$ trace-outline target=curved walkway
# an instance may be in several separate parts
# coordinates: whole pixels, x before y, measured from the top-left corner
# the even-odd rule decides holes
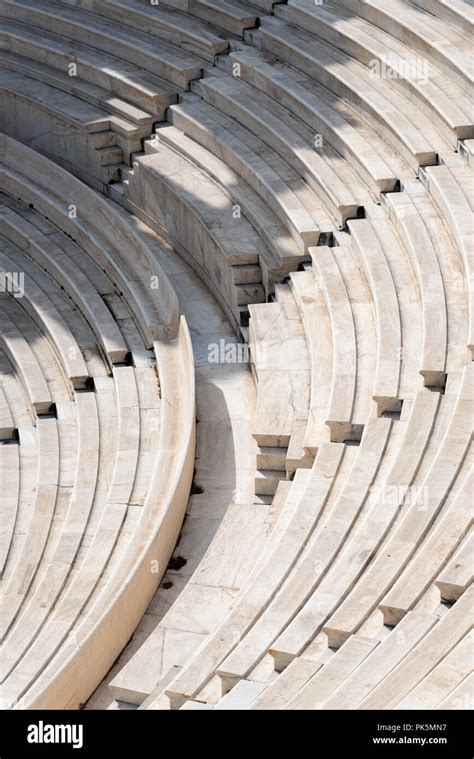
[[[141,694],[146,686],[147,659],[150,655],[161,660],[161,677],[175,664],[186,661],[225,614],[271,529],[274,509],[254,496],[256,445],[251,433],[256,403],[256,390],[243,345],[239,343],[231,326],[215,299],[191,268],[138,219],[131,217],[131,221],[147,238],[147,242],[155,241],[154,249],[179,298],[181,311],[186,317],[190,330],[194,354],[196,384],[197,442],[194,485],[180,539],[163,580],[131,640],[112,669],[86,705],[86,709],[119,708],[109,685],[113,681],[113,691],[132,703],[134,686]],[[224,545],[225,551],[218,560],[218,554]]]

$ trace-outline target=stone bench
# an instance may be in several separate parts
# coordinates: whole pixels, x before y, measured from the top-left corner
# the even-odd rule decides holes
[[[24,275],[25,291],[22,301],[24,307],[40,329],[45,332],[58,354],[64,374],[70,382],[71,388],[80,389],[85,387],[89,378],[89,372],[80,348],[67,323],[49,296],[47,289],[49,284],[38,267],[29,264],[27,258],[15,247],[8,256],[0,252],[0,265],[4,267],[4,271],[17,271]]]
[[[14,629],[3,647],[2,678],[9,674],[30,644],[40,628],[54,611],[54,605],[62,602],[61,591],[72,568],[81,542],[89,543],[86,529],[94,519],[94,510],[100,510],[102,500],[106,500],[102,517],[92,543],[95,549],[93,555],[96,562],[93,573],[87,567],[87,561],[80,569],[88,583],[101,572],[111,572],[105,562],[101,566],[100,557],[110,560],[111,554],[98,550],[100,543],[109,532],[109,524],[114,524],[115,505],[119,504],[123,515],[123,505],[130,502],[139,462],[140,426],[138,397],[134,369],[130,367],[114,367],[114,381],[98,384],[96,393],[77,394],[75,399],[78,421],[78,457],[74,487],[71,498],[71,506],[63,523],[59,539],[48,565],[44,582],[37,586],[35,593],[21,619],[21,630]],[[99,459],[99,449],[103,460],[108,455],[107,442],[104,437],[104,396],[110,396],[112,401],[109,422],[116,422],[116,427],[113,431],[117,444],[108,454],[115,457],[111,482],[107,493],[102,496],[100,475],[102,468]],[[119,532],[109,534],[114,539],[113,550],[117,553]],[[150,415],[153,398],[149,398],[144,413]],[[78,598],[78,608],[82,608],[87,598],[85,594],[82,600]],[[45,661],[51,653],[46,647],[43,656]],[[51,642],[53,653],[55,641],[53,636]],[[82,588],[84,593],[87,586],[83,581]],[[154,367],[149,367],[149,372],[154,374]],[[73,579],[73,585],[77,588],[78,583]],[[115,409],[115,394],[117,398],[117,408]],[[100,416],[100,436],[98,411]]]
[[[60,451],[57,419],[44,417],[36,419],[36,426],[38,437],[38,467],[35,500],[31,521],[24,539],[21,553],[18,557],[9,579],[6,583],[2,600],[2,612],[0,626],[0,637],[2,641],[19,611],[24,601],[39,565],[50,531],[55,509],[58,492]]]
[[[449,694],[445,698],[442,702],[435,707],[436,709],[445,710],[471,710],[472,706],[472,690],[474,683],[474,675],[472,672]]]
[[[0,386],[0,441],[7,441],[12,439],[15,431],[15,427],[10,408],[4,392]]]
[[[418,491],[416,498],[408,493],[404,514],[391,530],[382,549],[372,559],[370,566],[335,612],[325,624],[323,631],[328,635],[329,645],[338,645],[357,629],[367,617],[394,582],[415,552],[420,553],[430,527],[444,514],[443,505],[463,467],[463,463],[470,445],[472,409],[472,363],[465,368],[456,401],[456,405],[443,440],[424,480],[414,480],[414,487]]]
[[[463,0],[432,0],[412,0],[412,3],[429,12],[435,11],[437,18],[448,23],[453,27],[457,27],[470,34],[472,26],[474,22],[474,13],[470,6]]]
[[[242,710],[250,708],[252,704],[265,689],[265,683],[251,680],[241,680],[228,694],[224,695],[222,699],[212,708],[215,710]]]
[[[458,141],[458,149],[462,159],[467,166],[472,166],[474,162],[474,139],[466,139]]]
[[[183,320],[179,340],[155,345],[157,364],[160,368],[160,378],[163,407],[159,450],[150,479],[150,488],[144,505],[138,508],[124,503],[108,503],[85,554],[80,568],[35,641],[22,659],[21,673],[16,669],[5,682],[5,699],[12,699],[28,688],[23,700],[32,706],[64,704],[64,694],[68,693],[67,702],[72,709],[83,703],[106,673],[131,635],[149,602],[166,567],[180,528],[193,471],[193,374],[190,370],[191,352]],[[156,574],[149,571],[151,560],[159,561],[159,570]],[[124,519],[130,522],[129,532],[120,539]],[[163,486],[162,471],[168,472],[168,484]],[[113,557],[117,545],[121,546],[120,556]],[[106,569],[111,557],[113,571]],[[39,659],[42,663],[41,673],[37,669]],[[128,425],[128,417],[123,417],[123,424]]]
[[[471,586],[441,619],[420,641],[412,650],[409,655],[405,657],[359,705],[360,709],[391,709],[400,704],[406,695],[412,691],[450,652],[469,632],[472,625],[470,617],[472,606],[474,590]]]
[[[348,218],[355,218],[360,212],[360,206],[356,199],[337,175],[332,165],[319,155],[318,151],[311,148],[314,141],[314,132],[303,125],[298,127],[293,116],[265,94],[257,91],[244,82],[230,77],[211,76],[192,84],[192,89],[211,105],[229,115],[258,136],[278,153],[286,162],[295,167],[300,175],[306,179],[308,183],[336,224],[344,226]],[[285,121],[291,121],[291,126]]]
[[[409,71],[415,54],[411,47],[376,26],[329,3],[322,8],[315,7],[311,0],[296,3],[291,0],[288,4],[277,6],[275,15],[290,23],[302,28],[352,56],[366,66],[373,67],[376,61],[380,68],[385,65],[387,70],[392,72],[397,81],[397,85],[413,98],[419,108],[430,115],[441,133],[455,146],[457,138],[473,136],[474,125],[469,115],[470,109],[464,90],[452,81],[448,92],[443,68],[429,67],[423,78],[420,70],[418,78]]]
[[[231,168],[254,188],[277,216],[281,217],[299,249],[305,252],[309,246],[317,244],[320,230],[310,212],[290,185],[273,167],[277,162],[273,154],[267,157],[269,149],[261,139],[212,106],[202,102],[172,106],[168,115],[174,126],[201,144],[224,161],[227,167]],[[291,177],[291,169],[283,163],[280,170]],[[159,131],[159,137],[166,138],[169,129]],[[275,246],[279,242],[278,238],[274,242]]]
[[[141,357],[146,351],[140,329],[140,324],[136,322],[124,296],[85,250],[81,249],[70,237],[34,210],[9,196],[3,195],[0,210],[1,224],[4,232],[26,252],[29,258],[36,260],[42,271],[47,271],[51,278],[41,275],[47,292],[58,302],[67,316],[71,328],[81,335],[81,348],[87,358],[90,372],[102,374],[116,364],[132,361],[135,365],[143,363]],[[73,302],[76,310],[71,310]]]
[[[19,420],[18,433],[18,445],[12,444],[2,445],[2,456],[6,466],[11,464],[13,473],[11,490],[5,491],[2,499],[8,512],[5,516],[2,538],[2,582],[5,587],[15,567],[22,550],[22,542],[28,528],[34,510],[38,471],[38,439],[36,428],[29,422],[22,424]],[[16,460],[15,449],[18,457],[18,472],[15,473]],[[11,396],[11,382],[7,390]],[[21,389],[17,388],[22,393]]]
[[[0,63],[3,68],[53,88],[54,92],[58,91],[66,93],[79,101],[76,109],[67,108],[67,114],[71,113],[74,119],[76,111],[80,115],[85,103],[97,108],[107,116],[109,129],[115,134],[115,145],[123,150],[124,163],[130,164],[132,154],[142,151],[142,140],[150,135],[154,127],[155,117],[150,113],[120,97],[110,94],[108,90],[91,83],[78,76],[73,76],[50,65],[10,51],[0,50]],[[49,96],[49,91],[44,90],[44,103],[51,102],[54,113],[55,98]],[[39,96],[43,101],[43,92]],[[60,101],[57,92],[56,98]]]
[[[421,299],[423,326],[423,343],[421,357],[420,373],[423,377],[425,386],[444,386],[446,379],[446,371],[448,332],[448,316],[447,297],[445,293],[450,283],[445,283],[435,247],[423,217],[412,199],[412,193],[421,200],[420,193],[423,189],[418,182],[404,184],[403,192],[387,194],[386,198],[395,224],[400,231],[410,256],[421,294]]]
[[[348,223],[353,247],[358,254],[370,287],[375,308],[377,337],[376,356],[376,371],[372,393],[379,415],[387,411],[395,411],[400,408],[399,387],[401,367],[400,363],[400,349],[402,345],[402,330],[400,316],[399,296],[384,251],[373,226],[367,219]]]
[[[168,678],[168,669],[173,662],[178,666],[194,655],[205,638],[226,614],[242,585],[246,582],[268,541],[274,538],[274,529],[270,521],[272,507],[261,504],[247,504],[233,503],[228,507],[215,535],[189,579],[185,587],[163,617],[153,625],[153,629],[133,655],[113,678],[109,686],[116,699],[139,705],[144,709],[149,708],[149,699],[156,689],[161,695],[172,678]],[[169,576],[176,584],[188,580],[173,571]],[[188,535],[194,547],[194,531],[188,530]],[[227,560],[221,561],[224,550]],[[177,551],[183,550],[182,541]]]
[[[62,163],[99,182],[107,183],[119,177],[118,168],[123,162],[123,150],[115,144],[116,138],[111,129],[107,113],[49,85],[16,72],[0,67],[0,92],[1,110],[0,127],[3,131]]]
[[[290,286],[300,310],[306,337],[310,362],[310,409],[303,444],[304,448],[313,458],[321,442],[330,441],[329,429],[326,424],[332,386],[333,348],[330,316],[327,309],[327,305],[322,288],[316,280],[312,271],[293,272],[290,277]]]
[[[323,709],[349,709],[356,708],[378,683],[383,682],[384,678],[399,664],[438,622],[438,616],[413,612],[409,612],[405,618],[395,627],[353,671],[327,700],[320,702]],[[339,650],[341,653],[354,637],[353,635]],[[313,696],[319,697],[316,692]]]
[[[19,446],[15,444],[6,444],[2,441],[8,438],[3,438],[0,444],[0,482],[2,486],[0,494],[0,519],[2,526],[0,533],[0,576],[2,576],[7,562],[12,541],[19,506],[20,488],[20,463]],[[2,420],[7,419],[3,405],[5,400],[4,393],[0,389],[0,399]],[[8,491],[4,486],[8,480]],[[4,435],[7,428],[3,425]]]
[[[381,373],[389,367],[386,359],[391,360],[395,378],[391,380],[392,386],[391,392],[395,393],[395,385],[398,376],[398,395],[386,398],[386,411],[397,411],[397,403],[410,398],[422,387],[422,378],[419,373],[420,365],[420,356],[423,344],[423,307],[409,253],[401,240],[393,223],[383,208],[376,206],[370,208],[370,216],[360,224],[352,221],[351,240],[353,249],[357,254],[372,290],[372,297],[375,303],[379,302],[376,312],[377,329],[382,340],[382,332],[387,330],[386,338],[390,341],[385,344],[382,352],[384,364],[381,368]],[[376,280],[379,276],[383,278],[391,301],[385,306],[380,297],[373,289]],[[375,266],[375,260],[370,260],[378,249],[380,256],[378,265],[370,272],[369,266]],[[356,241],[361,233],[363,238],[367,235],[364,243]],[[396,319],[396,324],[391,328],[387,321]],[[379,407],[383,405],[382,391]],[[395,345],[398,339],[402,340],[399,346]],[[398,371],[396,365],[397,360],[399,365]]]
[[[1,307],[4,300],[0,298],[0,306],[2,321],[2,328],[0,338],[2,347],[21,378],[29,403],[35,414],[47,414],[53,406],[53,402],[49,388],[41,367],[30,345],[15,325],[5,309]]]
[[[228,42],[222,38],[216,29],[211,27],[204,21],[197,21],[188,14],[169,8],[165,4],[157,6],[143,3],[138,0],[73,0],[69,5],[89,12],[113,21],[119,20],[121,25],[130,27],[141,32],[146,29],[147,34],[157,37],[161,41],[175,45],[185,51],[193,53],[213,62],[215,56],[228,49]]]
[[[342,156],[351,159],[356,170],[376,198],[382,192],[393,190],[397,187],[397,169],[407,172],[407,165],[396,164],[396,169],[386,163],[385,154],[388,152],[381,143],[375,132],[367,128],[355,110],[348,109],[347,105],[339,105],[337,112],[334,107],[334,98],[328,90],[320,86],[304,71],[298,71],[271,55],[252,48],[247,48],[241,51],[232,52],[229,57],[230,64],[240,66],[239,77],[273,98],[306,124],[317,134],[321,135],[323,144],[328,143]],[[359,189],[360,203],[364,193]]]
[[[431,133],[429,120],[418,108],[416,112],[399,91],[395,92],[390,83],[381,79],[376,81],[371,79],[366,68],[344,53],[325,43],[317,40],[311,35],[276,18],[264,18],[259,30],[263,48],[295,68],[301,70],[341,98],[348,98],[351,103],[356,104],[377,126],[388,142],[401,151],[407,161],[415,170],[420,166],[433,165],[437,163],[437,148],[425,134]],[[413,121],[403,114],[409,113]]]
[[[471,518],[471,507],[469,495],[472,491],[473,479],[468,475],[458,494],[454,497],[452,505],[435,524],[434,528],[398,579],[392,586],[379,605],[384,617],[385,624],[392,624],[398,622],[409,610],[413,608],[434,581],[438,585],[437,575],[446,571],[443,567],[452,553],[457,553],[457,548],[462,542],[468,532]]]
[[[100,266],[122,294],[137,322],[147,348],[151,348],[155,339],[161,340],[176,334],[178,319],[178,305],[176,295],[158,261],[136,230],[128,215],[62,169],[20,143],[3,135],[0,139],[2,150],[2,161],[0,165],[0,174],[2,185],[10,194],[32,204],[40,212],[81,245],[83,250]],[[71,209],[81,209],[81,213],[71,214]]]
[[[465,287],[469,295],[469,309],[468,348],[474,356],[474,321],[473,276],[474,269],[472,235],[473,215],[473,185],[472,174],[468,167],[456,167],[440,166],[435,169],[426,169],[426,175],[428,189],[453,235],[463,260],[464,266]]]
[[[239,2],[223,0],[167,0],[166,5],[180,9],[191,15],[204,20],[217,27],[230,32],[240,37],[243,33],[244,29],[256,27],[258,17],[255,13],[255,7],[260,3],[252,3],[252,7],[249,7],[245,4]]]
[[[277,678],[268,683],[266,688],[258,698],[249,707],[250,710],[262,710],[283,709],[288,701],[292,699],[321,667],[322,663],[315,662],[311,660],[302,658],[294,660],[282,674]]]
[[[2,0],[0,7],[0,15],[43,29],[48,32],[71,38],[77,42],[85,44],[140,67],[172,83],[181,89],[186,89],[190,81],[201,76],[202,59],[195,55],[184,51],[172,44],[161,40],[158,46],[155,37],[141,31],[131,29],[125,25],[61,3],[44,0],[40,3],[29,0]]]
[[[355,635],[351,637],[335,654],[324,663],[300,691],[285,705],[284,709],[288,710],[303,709],[321,709],[323,704],[329,700],[334,692],[344,685],[351,675],[355,671],[376,651],[380,641]]]
[[[42,234],[19,215],[9,209],[0,209],[0,231],[27,253],[44,269],[50,274],[53,278],[72,298],[86,318],[110,363],[120,363],[125,361],[128,349],[118,327],[105,303],[95,288],[94,283],[89,280],[67,253],[47,236]]]
[[[53,611],[55,604],[61,600],[62,590],[72,569],[76,554],[85,536],[86,527],[92,513],[98,473],[100,436],[97,404],[93,393],[78,393],[75,399],[75,408],[77,416],[77,456],[76,475],[68,511],[64,519],[59,537],[47,566],[41,582],[37,583],[33,593],[29,595],[23,612],[17,623],[10,632],[2,647],[2,661],[0,669],[2,680],[9,676],[18,664],[21,658]]]
[[[118,428],[113,477],[108,495],[108,501],[112,503],[130,503],[138,465],[140,441],[140,410],[137,386],[134,367],[129,366],[117,366],[112,368],[117,400]],[[154,368],[150,367],[149,372],[154,374]]]
[[[255,190],[253,183],[248,183],[232,171],[227,165],[208,150],[192,140],[175,127],[163,127],[157,131],[157,141],[174,150],[182,156],[196,165],[231,195],[234,207],[238,207],[259,234],[265,244],[264,253],[258,262],[261,269],[262,282],[267,292],[272,292],[275,282],[287,275],[288,271],[295,267],[305,258],[304,245],[299,237],[299,244],[291,237],[278,215],[272,210]],[[153,140],[145,149],[145,154],[152,154],[157,143]]]
[[[402,41],[410,45],[416,55],[424,55],[446,71],[460,87],[468,87],[472,80],[472,66],[469,59],[469,35],[458,28],[454,29],[444,20],[433,15],[431,5],[429,14],[411,5],[397,0],[393,2],[389,0],[359,0],[355,3],[350,0],[338,0],[338,3],[350,11],[359,15]]]
[[[258,387],[257,408],[255,414],[253,435],[260,446],[280,447],[284,448],[289,446],[294,421],[298,418],[305,419],[308,413],[309,379],[309,366],[306,356],[306,342],[299,313],[289,288],[284,285],[276,285],[276,301],[270,304],[250,305],[250,341],[251,361],[254,368]]]
[[[5,18],[0,31],[0,48],[63,72],[68,71],[71,63],[76,64],[80,79],[100,88],[108,93],[132,104],[152,115],[158,121],[164,120],[166,108],[177,99],[176,86],[142,69],[119,58],[72,39]]]
[[[159,227],[177,245],[187,261],[209,285],[233,323],[239,324],[242,307],[250,303],[261,302],[265,299],[259,266],[259,257],[266,258],[265,245],[244,216],[234,214],[232,201],[227,192],[214,182],[202,171],[162,144],[158,144],[153,153],[137,159],[125,193],[137,215],[144,215],[144,220]],[[242,280],[241,276],[248,266],[252,267],[251,277]]]
[[[216,671],[222,681],[222,693],[226,692],[240,679],[223,667],[222,662],[236,645],[239,638],[263,611],[290,570],[303,547],[305,539],[310,533],[324,505],[329,492],[331,479],[337,471],[343,450],[341,445],[329,443],[320,448],[312,470],[298,470],[297,475],[304,473],[301,485],[295,477],[290,495],[294,500],[294,511],[290,510],[281,530],[275,533],[275,539],[269,543],[253,575],[249,580],[248,587],[244,586],[225,619],[204,642],[196,654],[173,682],[167,687],[166,693],[170,698],[172,707],[178,707],[186,700],[193,697],[206,684]],[[307,472],[313,475],[307,478],[307,487],[303,487]]]
[[[238,591],[248,583],[250,577],[269,550],[270,545],[274,546],[280,538],[291,515],[295,500],[287,497],[291,482],[281,481],[271,507],[261,504],[233,504],[228,508],[216,534],[185,589],[135,654],[112,680],[110,687],[116,699],[139,705],[139,709],[160,708],[162,703],[169,704],[165,691],[169,684],[180,671],[180,664],[194,656],[205,639],[226,615]],[[309,472],[299,469],[294,478],[306,483]],[[283,501],[275,523],[271,516],[279,501]],[[224,550],[231,558],[223,564],[220,560]],[[190,619],[189,612],[190,605],[195,609]]]
[[[277,5],[276,0],[252,0],[251,6],[258,8],[263,11],[267,13],[271,13],[273,9],[274,5]],[[203,0],[199,0],[200,2]]]
[[[471,661],[474,642],[474,635],[472,631],[465,635],[454,647],[426,676],[418,685],[397,704],[397,709],[435,709],[454,691],[462,684],[472,671]]]
[[[14,661],[5,660],[5,664],[11,672],[3,684],[4,697],[7,701],[14,701],[20,693],[29,691],[39,677],[41,668],[48,664],[68,641],[68,635],[73,635],[74,625],[78,623],[83,607],[101,576],[112,553],[127,511],[127,506],[123,504],[114,504],[107,509],[83,561],[82,570],[73,580],[67,590],[62,596],[54,610],[48,617],[45,624],[21,659],[22,663],[21,671],[13,667]],[[25,640],[20,636],[17,644],[20,650],[25,646]],[[14,647],[11,654],[16,659],[17,653]]]
[[[284,669],[295,657],[300,655],[322,627],[331,614],[335,612],[366,567],[367,559],[381,542],[399,506],[400,501],[414,477],[424,453],[438,409],[439,398],[431,393],[421,392],[415,397],[411,411],[403,427],[403,434],[397,446],[391,467],[380,482],[376,476],[371,486],[371,493],[361,518],[356,523],[343,548],[338,554],[330,569],[294,618],[271,646],[270,651],[275,660],[275,669]]]
[[[356,390],[356,384],[360,378],[357,372],[357,344],[353,314],[346,287],[337,263],[329,247],[321,246],[310,250],[315,274],[322,287],[331,321],[333,353],[332,383],[326,423],[330,429],[330,439],[335,442],[344,442],[348,440],[360,440],[366,415],[354,419],[353,414]]]
[[[390,419],[374,419],[368,424],[356,456],[349,465],[350,476],[334,501],[327,504],[326,509],[307,541],[304,553],[293,568],[275,596],[246,635],[221,666],[228,673],[232,672],[235,679],[248,675],[268,650],[272,651],[272,644],[303,605],[335,560],[360,512],[369,493],[370,486],[381,463],[391,426]],[[312,485],[309,479],[308,488]]]

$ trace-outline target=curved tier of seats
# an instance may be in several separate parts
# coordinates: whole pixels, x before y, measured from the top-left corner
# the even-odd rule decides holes
[[[474,21],[474,13],[471,6],[461,0],[432,0],[412,0],[413,4],[442,20],[447,21],[456,28],[469,32]]]
[[[144,0],[0,0],[0,87],[5,131],[41,148],[24,117],[32,108],[45,152],[70,170],[70,175],[21,144],[0,136],[0,266],[21,276],[24,293],[0,292],[0,311],[5,327],[0,338],[0,468],[13,467],[12,487],[0,510],[11,509],[0,544],[7,611],[0,624],[5,655],[0,672],[7,703],[20,699],[28,707],[78,708],[124,649],[88,708],[109,692],[108,709],[123,703],[143,709],[366,709],[469,708],[469,653],[472,649],[472,554],[473,282],[472,146],[474,122],[470,101],[469,8],[459,0],[332,0],[328,2],[253,0],[252,5],[226,0],[173,0],[155,7]],[[176,542],[193,476],[194,383],[190,341],[179,311],[187,313],[195,355],[198,439],[194,484],[182,535],[162,586],[154,593]],[[72,173],[104,192],[105,199],[72,177]],[[66,130],[73,148],[70,161],[63,139]],[[237,357],[225,366],[228,341]],[[158,556],[160,569],[154,576],[148,567]],[[247,394],[250,367],[256,387]],[[64,69],[76,62],[78,78]]]
[[[98,89],[89,88],[91,92],[101,93],[104,103],[114,104],[113,98],[117,98],[117,104],[125,108],[125,101],[146,111],[157,121],[162,121],[167,106],[177,98],[176,89],[170,82],[115,56],[57,33],[53,33],[22,22],[3,18],[0,33],[0,45],[4,61],[23,60],[24,64],[29,59],[35,61],[35,66],[30,67],[31,74],[39,70],[42,76],[49,70],[49,76],[55,75],[57,84],[68,82],[68,87],[82,86],[83,81]],[[76,76],[72,82],[69,73],[71,64],[76,66]],[[68,74],[67,81],[61,74]]]
[[[245,29],[255,27],[258,21],[259,9],[270,11],[275,0],[257,0],[251,3],[243,2],[227,2],[227,0],[167,0],[166,6],[185,12],[186,16],[196,19],[200,19],[220,29],[240,37]]]
[[[264,243],[243,215],[234,212],[232,198],[216,183],[211,180],[202,172],[166,146],[159,144],[153,153],[140,158],[135,162],[133,172],[129,173],[125,196],[130,208],[156,228],[166,233],[172,243],[185,253],[187,259],[204,279],[208,280],[229,316],[238,325],[241,321],[240,311],[249,303],[261,302],[265,299],[260,260],[269,257]]]
[[[414,653],[448,611],[437,578],[469,534],[470,438],[472,367],[469,363],[469,241],[466,233],[453,231],[454,202],[449,209],[429,186],[430,173],[454,172],[467,195],[468,177],[450,148],[462,134],[469,134],[473,124],[463,95],[449,112],[446,81],[436,102],[415,82],[394,80],[364,91],[365,104],[352,123],[353,134],[329,111],[330,93],[348,97],[347,116],[361,96],[352,78],[388,36],[386,32],[370,35],[370,21],[359,22],[339,9],[344,25],[331,40],[333,64],[322,73],[322,49],[314,52],[315,68],[307,67],[315,35],[323,37],[330,21],[311,3],[278,5],[274,13],[293,24],[291,30],[266,16],[246,40],[269,53],[248,46],[218,60],[221,70],[191,85],[199,99],[187,97],[169,109],[174,130],[159,129],[158,137],[215,178],[214,159],[226,163],[240,180],[249,182],[267,200],[270,175],[261,157],[283,174],[283,161],[300,175],[301,186],[311,187],[331,221],[315,246],[305,247],[311,258],[290,274],[286,285],[276,284],[273,304],[250,304],[249,343],[258,396],[254,435],[258,443],[256,493],[273,494],[285,478],[294,476],[275,528],[255,570],[223,618],[187,664],[160,676],[142,708],[182,708],[348,708],[358,703],[365,709],[365,696]],[[316,170],[304,124],[323,131],[340,162],[326,160],[342,178],[349,156],[355,156],[365,218],[351,210],[339,218],[335,210],[345,208],[320,185],[325,174]],[[401,153],[393,173],[375,167],[381,138]],[[420,98],[419,110],[411,125],[398,116],[392,118],[382,102],[382,94],[401,112],[410,113],[403,100]],[[318,475],[328,466],[335,468],[330,489],[319,492]],[[444,80],[440,63],[429,71],[432,91]],[[127,698],[120,672],[111,684],[117,698]],[[437,161],[440,154],[447,165],[423,168],[424,186],[412,171]],[[471,580],[460,558],[460,598]],[[409,56],[411,44],[393,40],[393,52]],[[296,241],[299,228],[285,209],[288,231]],[[420,696],[432,708],[447,696],[441,689],[436,697]],[[427,694],[431,686],[421,675],[415,693]],[[300,79],[312,99],[299,90],[294,68],[304,71]],[[468,231],[472,216],[458,213]],[[462,630],[457,631],[459,646],[468,646]],[[134,657],[125,667],[130,678],[134,669]],[[277,151],[272,164],[266,157],[269,148]],[[337,2],[322,13],[338,13]],[[300,24],[303,12],[316,18]],[[306,394],[305,411],[297,404]],[[326,186],[337,187],[334,175]],[[358,134],[367,141],[364,152]]]
[[[446,20],[437,18],[436,15],[424,13],[410,3],[406,4],[399,0],[354,0],[336,0],[338,5],[348,8],[351,12],[371,21],[374,25],[389,32],[394,37],[407,42],[413,49],[423,51],[433,62],[442,66],[447,76],[462,87],[472,82],[473,70],[469,52],[469,35],[461,28],[454,29]]]
[[[12,365],[2,348],[0,354],[2,401],[2,417],[8,424],[4,427],[0,448],[2,492],[0,498],[2,513],[1,552],[1,573],[3,578],[7,560],[11,560],[16,550],[12,543],[14,530],[25,531],[34,497],[34,489],[36,484],[37,461],[38,457],[36,433],[33,424],[34,412],[27,396],[27,390],[21,379],[22,375],[15,372]]]
[[[15,272],[22,291],[3,290],[0,297],[2,365],[2,423],[1,468],[12,467],[11,489],[2,500],[2,513],[10,512],[2,527],[2,660],[1,664],[2,704],[10,705],[78,708],[89,696],[130,637],[163,575],[180,529],[193,473],[194,447],[194,383],[191,348],[185,320],[178,321],[176,294],[148,245],[119,210],[63,170],[16,141],[2,135],[0,215],[0,254],[3,272]],[[78,214],[68,215],[70,204],[78,208]]]
[[[157,136],[160,141],[171,141],[180,145],[182,152],[186,145],[195,162],[202,154],[200,165],[213,172],[214,177],[221,176],[236,192],[240,186],[249,185],[247,193],[252,201],[245,206],[250,214],[261,196],[266,202],[264,222],[261,226],[262,234],[266,228],[273,237],[273,245],[282,249],[282,258],[289,257],[294,244],[304,251],[308,245],[316,244],[319,237],[317,221],[306,206],[301,195],[291,189],[274,167],[275,158],[259,139],[232,122],[230,118],[205,103],[198,102],[175,106],[170,112],[170,117],[176,128],[161,128]],[[272,211],[276,217],[281,215],[285,221],[278,226],[278,221],[271,223]],[[258,193],[256,200],[249,191],[252,186]],[[199,151],[196,141],[207,150]],[[289,233],[293,239],[293,243],[287,240]],[[220,163],[214,156],[219,156]]]
[[[389,30],[379,25],[375,17],[371,18],[355,16],[353,6],[346,11],[339,7],[337,1],[325,3],[323,8],[318,8],[308,0],[291,0],[286,4],[276,8],[276,15],[291,24],[306,30],[368,66],[374,76],[377,67],[385,66],[387,71],[392,72],[391,80],[396,88],[416,97],[418,107],[430,115],[440,131],[456,146],[456,139],[472,136],[472,114],[467,95],[462,86],[451,83],[449,89],[442,71],[436,64],[424,65],[417,72],[414,66],[407,66],[406,62],[413,63],[413,46],[405,34],[401,40],[394,32],[394,25],[390,23]],[[426,22],[426,15],[421,15],[422,21]],[[415,15],[420,15],[414,10]]]
[[[123,22],[123,13],[120,22],[112,21],[98,13],[94,13],[71,7],[70,3],[56,2],[52,0],[44,0],[40,3],[33,3],[28,0],[2,0],[2,15],[44,29],[49,32],[61,34],[110,54],[143,68],[174,83],[179,87],[187,87],[190,80],[199,76],[201,72],[202,60],[197,56],[179,49],[179,45],[174,45],[165,31],[158,47],[155,43],[157,38],[142,31],[132,31],[129,25]],[[186,36],[178,21],[170,25],[180,30],[182,38]],[[103,2],[104,7],[111,3]]]
[[[177,100],[179,91],[188,87],[190,80],[201,76],[202,68],[218,54],[228,50],[229,42],[219,31],[204,21],[170,9],[143,4],[138,0],[65,3],[46,0],[41,3],[8,1],[1,3],[0,61],[1,129],[52,158],[99,189],[119,180],[135,154],[143,151],[143,140],[153,132],[155,123],[163,120],[166,107]]]
[[[31,204],[71,237],[73,241],[78,242],[120,290],[136,320],[147,349],[152,349],[154,340],[176,336],[178,324],[178,309],[176,296],[164,274],[139,236],[133,234],[129,227],[109,202],[36,153],[2,135],[0,146],[2,158],[1,173],[2,189]],[[51,198],[47,204],[44,196]],[[134,251],[134,256],[129,255],[130,250]]]

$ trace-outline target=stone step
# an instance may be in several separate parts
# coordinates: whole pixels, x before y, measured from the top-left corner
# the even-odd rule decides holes
[[[257,470],[266,470],[277,471],[280,473],[284,470],[287,450],[283,447],[259,446],[257,450],[256,461]]]
[[[286,479],[286,470],[279,470],[271,469],[269,470],[257,470],[255,480],[255,491],[257,495],[274,495],[281,479]]]

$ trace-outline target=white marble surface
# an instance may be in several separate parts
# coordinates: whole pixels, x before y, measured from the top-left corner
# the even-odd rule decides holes
[[[208,364],[209,345],[223,339],[230,344],[237,340],[223,313],[197,276],[178,256],[167,248],[157,249],[161,265],[168,274],[180,300],[180,307],[189,320],[192,341],[195,350],[197,427],[197,447],[195,485],[204,489],[203,493],[191,495],[181,537],[174,555],[184,557],[187,563],[179,570],[168,569],[162,582],[174,584],[166,590],[162,584],[130,643],[105,681],[91,698],[86,708],[103,708],[114,699],[107,684],[112,681],[115,693],[142,702],[144,692],[150,693],[171,665],[184,663],[224,614],[247,575],[259,545],[263,543],[272,526],[267,520],[268,506],[253,505],[254,492],[255,444],[251,435],[251,427],[256,398],[254,382],[248,364]],[[138,228],[145,230],[144,226],[137,221]]]

